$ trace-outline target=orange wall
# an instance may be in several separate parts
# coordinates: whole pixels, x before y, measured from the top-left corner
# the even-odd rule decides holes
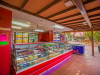
[[[10,63],[11,57],[11,31],[4,30],[0,30],[0,34],[7,34],[8,36],[8,45],[6,45],[0,46],[0,75],[10,75],[10,65],[11,61]],[[12,19],[12,12],[3,8],[0,7],[0,18],[1,16],[0,21],[0,27],[5,28],[10,28],[11,30],[11,27],[12,23],[11,25]]]

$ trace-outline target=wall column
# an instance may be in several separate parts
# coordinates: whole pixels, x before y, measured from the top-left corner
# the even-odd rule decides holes
[[[94,31],[92,27],[91,31],[92,43],[92,56],[94,56],[94,37],[93,33]]]

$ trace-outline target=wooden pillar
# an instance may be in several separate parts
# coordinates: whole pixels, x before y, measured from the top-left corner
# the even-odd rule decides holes
[[[92,56],[94,56],[94,40],[93,29],[91,31],[92,43]]]

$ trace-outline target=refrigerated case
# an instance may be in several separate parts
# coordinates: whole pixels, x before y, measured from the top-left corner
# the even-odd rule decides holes
[[[28,33],[15,32],[14,33],[14,37],[13,35],[14,41],[14,43],[28,43]]]
[[[15,37],[15,42],[18,43],[22,43],[23,42],[22,39],[23,38],[22,35],[23,37],[22,33],[20,33],[16,32],[15,35],[16,39]]]
[[[22,33],[23,35],[23,43],[28,43],[28,33]]]
[[[58,32],[53,32],[53,41],[61,41],[60,33]]]
[[[25,71],[30,70],[28,69],[34,68],[39,65],[42,66],[40,65],[51,60],[52,59],[64,54],[70,51],[71,49],[72,51],[71,46],[71,45],[66,43],[60,42],[52,42],[50,43],[38,43],[24,44],[14,44],[13,47],[14,47],[13,52],[14,56],[13,58],[15,65],[14,65],[16,69],[16,74],[20,75]]]
[[[29,43],[39,42],[38,41],[38,34],[29,33]]]

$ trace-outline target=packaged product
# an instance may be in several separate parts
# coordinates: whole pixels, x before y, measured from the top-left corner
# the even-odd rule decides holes
[[[31,66],[29,62],[25,64],[27,64],[27,67]]]
[[[17,64],[23,63],[24,61],[24,59],[22,58],[17,58]]]
[[[38,53],[38,50],[33,50],[34,53]]]
[[[24,68],[22,63],[20,66],[20,69],[23,69]]]
[[[27,64],[25,62],[23,65],[23,68],[27,68]]]
[[[17,53],[19,54],[17,55],[22,56],[22,53],[20,52]]]
[[[40,57],[41,59],[41,54],[37,54],[39,59]]]
[[[49,54],[49,58],[52,58],[53,57],[52,53],[50,56]]]
[[[17,71],[21,70],[20,65],[17,65]]]
[[[36,60],[34,60],[34,63],[37,64],[39,62]]]
[[[28,57],[24,57],[25,62],[26,61],[29,61],[29,58]]]
[[[33,56],[32,55],[28,55],[28,57],[30,61],[33,60]]]
[[[38,55],[34,55],[34,59],[38,59]]]
[[[36,63],[33,61],[32,60],[31,65],[34,65]]]

